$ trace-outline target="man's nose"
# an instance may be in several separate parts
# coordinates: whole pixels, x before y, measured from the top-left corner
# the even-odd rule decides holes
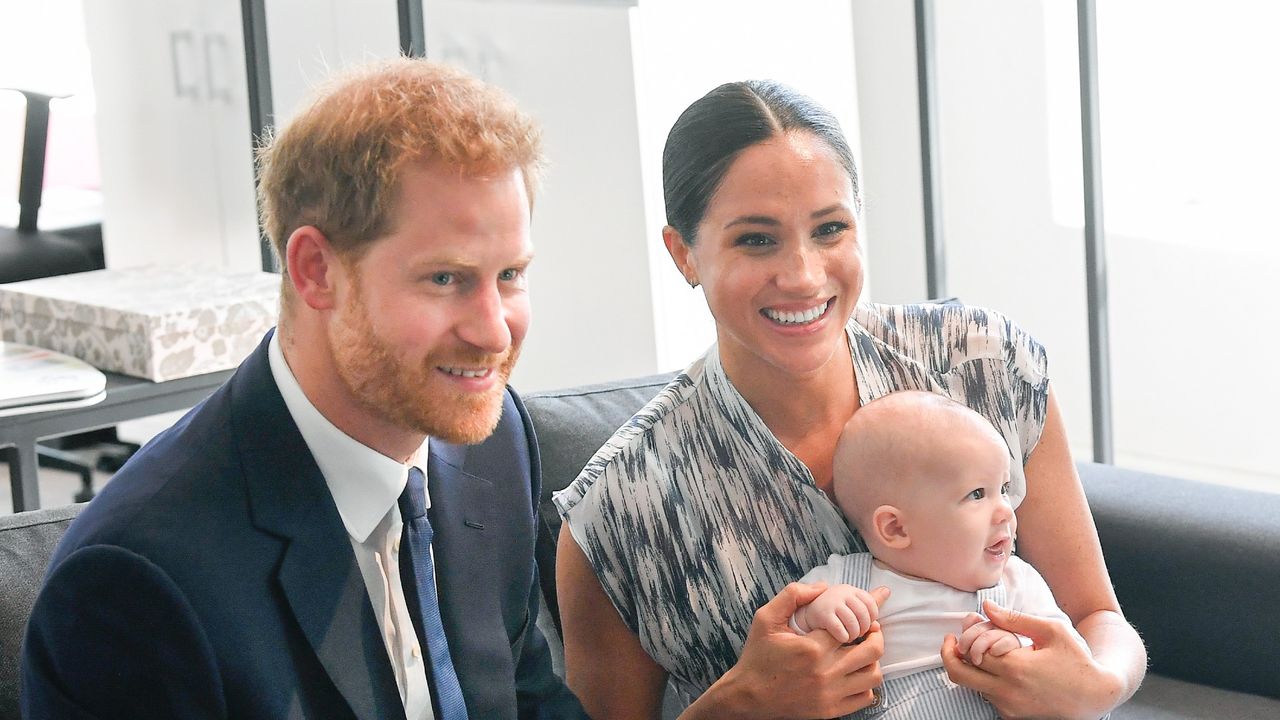
[[[504,298],[498,287],[491,286],[477,290],[465,309],[466,316],[459,321],[458,334],[463,341],[483,351],[493,354],[504,353],[512,344],[512,333],[507,321]]]

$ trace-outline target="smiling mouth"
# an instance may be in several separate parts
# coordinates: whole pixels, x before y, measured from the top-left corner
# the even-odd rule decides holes
[[[985,548],[985,552],[989,555],[995,558],[1001,558],[1008,557],[1012,548],[1012,541],[1010,537],[1006,537]]]
[[[469,378],[482,378],[488,376],[493,370],[489,368],[471,369],[464,368],[444,367],[438,367],[437,369],[447,374],[458,377]]]
[[[760,313],[768,319],[780,325],[797,326],[809,324],[823,317],[835,299],[830,298],[822,303],[807,310],[795,312],[783,311],[778,311],[768,308],[761,309]]]

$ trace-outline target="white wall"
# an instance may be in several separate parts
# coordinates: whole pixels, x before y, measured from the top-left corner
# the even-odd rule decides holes
[[[399,53],[399,36],[396,3],[385,0],[271,0],[265,4],[271,71],[272,92],[276,125],[283,125],[295,114],[316,85],[332,72],[351,64],[375,58],[396,57]]]
[[[913,3],[876,0],[855,0],[851,3],[858,93],[858,124],[862,142],[860,160],[864,205],[862,221],[869,278],[864,299],[887,303],[915,302],[927,298],[920,147],[913,30]]]

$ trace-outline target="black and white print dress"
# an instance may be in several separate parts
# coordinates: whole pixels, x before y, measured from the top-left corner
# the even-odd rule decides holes
[[[636,633],[648,654],[668,671],[684,702],[691,702],[736,663],[755,612],[788,584],[834,555],[866,550],[864,544],[816,484],[806,466],[781,445],[726,377],[714,345],[631,419],[597,452],[574,482],[554,497],[557,507],[628,628]],[[927,390],[947,395],[987,417],[1004,436],[1012,455],[1011,498],[1016,506],[1027,493],[1022,466],[1040,437],[1046,414],[1048,384],[1044,350],[1034,339],[996,312],[959,305],[858,305],[846,328],[861,405],[896,390]]]

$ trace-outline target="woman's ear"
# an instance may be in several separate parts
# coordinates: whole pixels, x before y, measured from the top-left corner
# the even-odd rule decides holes
[[[696,287],[700,282],[694,264],[690,246],[686,244],[681,233],[672,226],[666,225],[662,232],[664,243],[677,268],[691,287]]]
[[[910,546],[911,542],[905,523],[902,512],[894,506],[888,505],[882,505],[875,510],[872,516],[872,529],[880,543],[889,548],[900,550],[905,549]]]
[[[314,226],[307,225],[297,228],[290,236],[286,245],[286,263],[288,278],[294,293],[307,306],[316,310],[327,310],[336,306],[334,272],[346,272],[324,233]]]

